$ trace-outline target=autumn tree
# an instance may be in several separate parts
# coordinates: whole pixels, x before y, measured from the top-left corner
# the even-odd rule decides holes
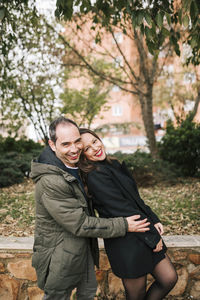
[[[33,10],[30,0],[21,14],[13,8],[12,14],[17,16],[15,23],[17,30],[15,33],[15,43],[11,47],[7,49],[2,57],[1,64],[1,72],[0,83],[1,89],[0,93],[1,101],[1,124],[12,132],[17,132],[22,126],[26,127],[29,123],[33,125],[37,135],[38,139],[42,139],[46,144],[48,140],[48,126],[50,121],[60,112],[59,105],[61,105],[58,97],[61,90],[58,88],[62,86],[62,69],[61,65],[63,53],[63,47],[59,40],[55,24],[54,30],[50,30],[45,24],[45,17],[34,11]],[[4,33],[4,40],[8,39],[7,33]]]

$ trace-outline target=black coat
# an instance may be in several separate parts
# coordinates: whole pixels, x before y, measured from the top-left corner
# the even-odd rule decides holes
[[[165,245],[162,251],[155,253],[153,250],[161,238],[154,225],[160,221],[159,219],[149,206],[147,206],[141,198],[138,191],[137,186],[132,176],[131,176],[124,163],[120,164],[117,160],[113,160],[109,164],[106,160],[102,162],[95,162],[96,168],[88,174],[87,184],[88,186],[88,190],[92,197],[94,207],[98,212],[100,217],[108,217],[129,216],[137,214],[141,214],[141,220],[147,217],[150,224],[150,230],[143,233],[127,233],[125,237],[109,239],[104,239],[105,248],[113,271],[116,275],[122,278],[134,278],[139,277],[151,272],[157,263],[165,257],[166,246]]]

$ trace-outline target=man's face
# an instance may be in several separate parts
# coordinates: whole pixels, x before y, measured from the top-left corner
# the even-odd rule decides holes
[[[75,125],[71,124],[59,124],[56,129],[56,134],[57,138],[56,143],[50,140],[49,144],[51,148],[55,153],[58,158],[66,165],[70,167],[75,167],[75,165],[79,160],[80,155],[83,147],[81,140],[81,137],[79,131]]]

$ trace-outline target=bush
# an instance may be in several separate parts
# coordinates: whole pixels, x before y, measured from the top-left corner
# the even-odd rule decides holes
[[[25,139],[15,140],[15,139],[11,137],[3,138],[1,135],[0,138],[0,153],[11,152],[27,153],[32,151],[35,150],[41,150],[42,148],[41,144],[37,143],[32,140],[28,139],[30,140]]]
[[[153,159],[150,154],[145,152],[137,151],[132,154],[126,154],[119,152],[114,153],[113,156],[117,158],[120,162],[125,161],[128,168],[138,184],[141,186],[153,185],[164,181],[170,183],[175,183],[179,174],[178,170],[176,170],[173,164],[167,162],[160,159]]]
[[[200,175],[200,124],[196,124],[188,118],[184,119],[186,120],[178,119],[178,125],[176,128],[171,121],[168,121],[165,135],[161,141],[158,145],[160,157],[165,160],[176,165],[176,167],[180,169],[182,176],[191,176],[195,177]]]
[[[1,189],[3,187],[9,186],[13,184],[23,182],[24,177],[28,177],[30,172],[31,160],[39,155],[41,151],[42,147],[41,145],[31,140],[26,140],[22,139],[22,140],[15,141],[15,139],[9,137],[4,139],[1,136],[0,141],[0,185]]]

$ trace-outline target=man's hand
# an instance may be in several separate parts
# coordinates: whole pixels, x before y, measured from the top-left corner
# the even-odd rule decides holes
[[[134,215],[132,216],[126,218],[126,219],[128,223],[128,232],[145,232],[149,230],[149,229],[148,225],[151,223],[147,222],[147,218],[143,219],[144,220],[136,221],[136,220],[140,218],[140,215]]]
[[[157,223],[154,225],[155,227],[161,236],[164,232],[163,226],[160,222],[158,223]]]
[[[156,248],[152,251],[154,252],[158,252],[162,250],[163,246],[162,239],[160,239],[160,240],[156,246]]]

